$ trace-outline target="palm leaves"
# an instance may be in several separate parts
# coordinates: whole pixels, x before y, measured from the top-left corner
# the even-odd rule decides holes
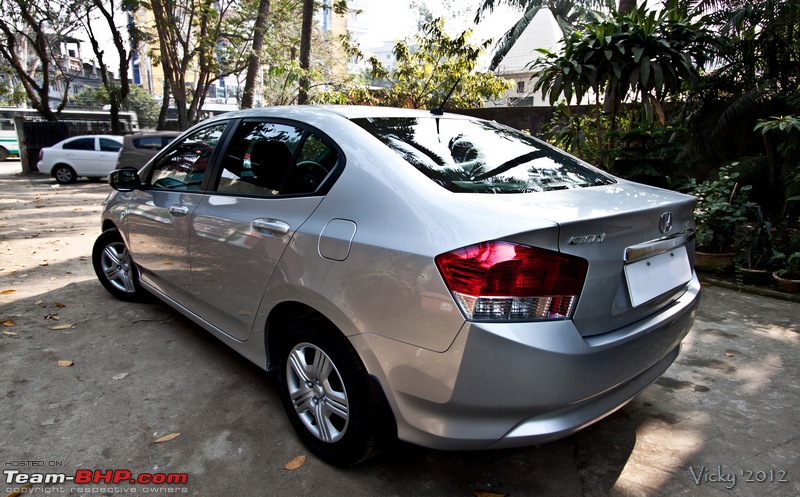
[[[531,22],[541,9],[549,9],[561,27],[564,34],[568,34],[576,23],[590,13],[590,7],[608,7],[613,9],[614,5],[613,0],[484,0],[479,7],[474,20],[477,25],[486,15],[492,13],[495,7],[503,4],[521,10],[523,14],[515,23],[499,40],[489,68],[492,71],[496,69]]]
[[[680,92],[685,82],[693,83],[699,78],[698,69],[706,63],[705,48],[711,40],[705,29],[673,10],[650,11],[643,6],[626,14],[597,15],[578,30],[571,32],[562,40],[565,48],[559,55],[540,50],[544,57],[533,63],[538,80],[534,87],[550,95],[551,104],[563,96],[569,101],[574,93],[579,103],[589,90],[603,91],[609,86],[623,96],[631,92],[640,94],[645,105],[658,103],[667,95]]]

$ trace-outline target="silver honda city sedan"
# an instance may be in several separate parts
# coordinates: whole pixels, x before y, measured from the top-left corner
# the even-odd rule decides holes
[[[392,108],[294,106],[241,111],[206,120],[185,132],[140,170],[115,170],[92,260],[101,283],[116,297],[133,301],[152,293],[259,366],[276,373],[284,407],[301,440],[318,456],[338,466],[364,461],[395,439],[437,449],[492,449],[536,444],[565,437],[619,409],[659,377],[676,358],[699,302],[700,285],[694,271],[693,197],[618,179],[530,136],[499,124],[463,116]]]

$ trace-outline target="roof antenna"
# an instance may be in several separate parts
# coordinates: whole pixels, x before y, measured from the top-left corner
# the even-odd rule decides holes
[[[445,106],[458,84],[460,83],[461,78],[460,76],[440,105],[434,108],[429,112],[434,115],[439,116],[443,115]]]

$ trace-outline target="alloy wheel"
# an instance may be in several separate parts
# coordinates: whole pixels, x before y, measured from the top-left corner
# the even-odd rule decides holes
[[[309,343],[301,343],[294,346],[288,355],[286,372],[286,381],[291,402],[301,421],[311,434],[323,442],[332,443],[342,439],[349,425],[350,413],[347,393],[339,371],[329,356],[321,348]]]

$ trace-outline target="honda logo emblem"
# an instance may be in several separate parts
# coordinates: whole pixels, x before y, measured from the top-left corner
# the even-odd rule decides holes
[[[666,234],[670,232],[673,227],[672,216],[672,212],[666,212],[661,215],[659,223],[659,229],[662,234]]]

